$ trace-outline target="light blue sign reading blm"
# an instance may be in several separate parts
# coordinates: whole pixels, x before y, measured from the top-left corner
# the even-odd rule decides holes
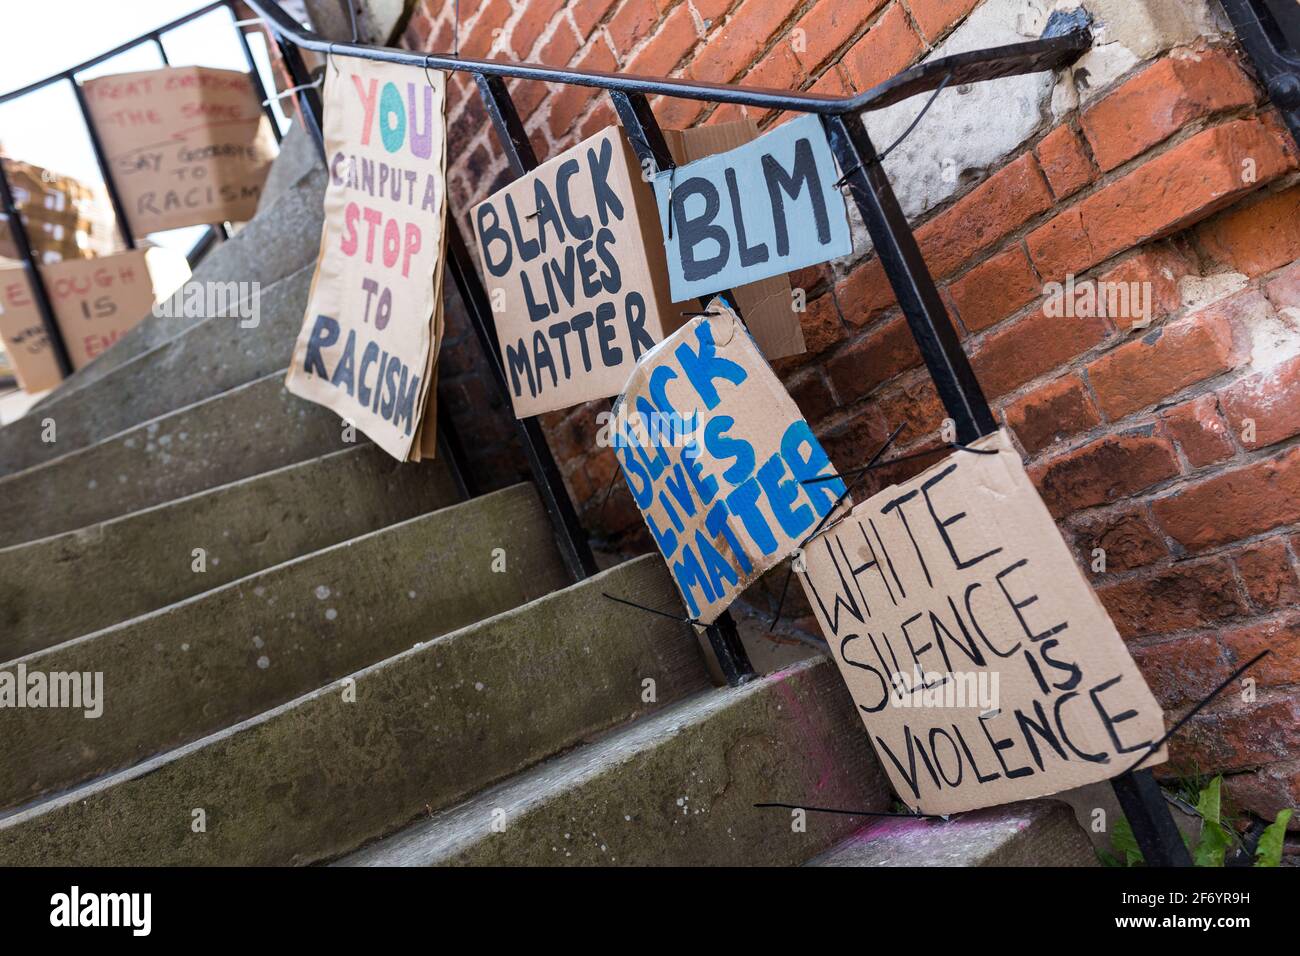
[[[843,196],[834,185],[838,174],[820,119],[811,114],[786,123],[746,145],[657,174],[653,182],[666,248],[673,302],[692,299],[850,254],[852,243]]]

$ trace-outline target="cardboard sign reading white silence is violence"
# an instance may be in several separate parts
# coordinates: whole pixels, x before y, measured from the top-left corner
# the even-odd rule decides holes
[[[108,157],[134,236],[180,227],[251,219],[275,153],[273,134],[247,74],[234,71],[192,66],[106,76],[85,81],[82,85],[90,116]]]
[[[669,300],[662,242],[655,219],[653,195],[619,129],[610,127],[558,155],[473,208],[472,216],[515,414],[520,418],[619,394],[639,357],[685,320]]]
[[[713,622],[750,583],[784,559],[833,507],[844,489],[827,456],[793,402],[734,313],[715,299],[704,316],[697,317],[642,358],[613,410],[613,443],[631,493],[668,565],[692,617],[706,624]]]
[[[329,179],[324,200],[325,215],[320,252],[305,317],[286,380],[288,391],[334,410],[397,460],[419,460],[434,453],[436,391],[433,381],[442,335],[442,287],[446,201],[445,74],[385,63],[335,56],[325,74],[325,140]]]
[[[656,174],[653,185],[667,250],[672,299],[678,302],[715,293],[852,253],[852,241],[844,198],[836,187],[837,169],[819,117],[810,114],[786,123],[744,145]]]
[[[958,451],[915,478],[877,493],[807,544],[802,584],[880,759],[902,801],[923,813],[946,814],[1050,794],[1118,775],[1146,753],[1164,733],[1163,714],[1104,609],[1083,576],[1004,432],[970,446],[997,454]]]

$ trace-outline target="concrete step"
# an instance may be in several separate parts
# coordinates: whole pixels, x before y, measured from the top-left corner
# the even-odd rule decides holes
[[[802,863],[848,835],[861,821],[855,817],[808,813],[805,832],[795,832],[789,810],[754,808],[756,802],[785,802],[880,811],[889,807],[890,790],[833,662],[819,657],[736,688],[714,690],[673,707],[620,732],[555,759],[341,860],[346,865],[781,865]]]
[[[603,590],[655,607],[677,606],[674,587],[660,557],[645,556],[521,607],[423,644],[233,727],[0,819],[0,865],[286,864],[336,857],[603,731],[707,687],[706,670],[692,630],[680,623],[609,601],[600,595]],[[764,746],[761,734],[736,730],[737,758]],[[803,720],[810,732],[820,724],[815,710]],[[809,766],[809,786],[820,773]]]
[[[313,139],[302,123],[294,121],[285,133],[277,156],[270,169],[259,200],[258,213],[268,208],[289,190],[304,176],[321,166],[322,159]]]
[[[343,424],[334,412],[291,395],[283,388],[284,370],[128,429],[95,444],[0,479],[0,548],[93,524],[351,446],[343,440]]]
[[[208,318],[159,346],[132,358],[101,378],[74,391],[35,415],[28,415],[0,430],[0,475],[10,474],[87,446],[133,426],[255,380],[289,364],[294,342],[303,319],[314,268],[307,266],[261,291],[257,327],[243,328],[237,314]],[[57,427],[58,442],[49,444],[41,439],[47,422],[52,419]]]
[[[458,494],[447,467],[438,461],[401,465],[373,445],[364,445],[284,468],[81,529],[0,550],[0,661],[19,657],[137,616],[300,556],[456,502]],[[206,571],[194,572],[194,548],[203,548]]]
[[[195,269],[191,282],[235,282],[258,283],[264,292],[280,280],[316,263],[323,220],[323,198],[327,177],[323,166],[316,166],[301,175],[278,199],[258,212],[233,238],[214,247]],[[37,404],[30,414],[41,413],[78,390],[98,380],[135,357],[153,349],[207,318],[182,314],[168,317],[149,316],[116,342],[113,347],[68,378],[58,389]]]
[[[84,708],[0,709],[0,807],[9,807],[119,769],[252,716],[421,642],[522,605],[566,584],[567,578],[544,507],[532,485],[520,485],[392,526],[244,578],[159,611],[4,664],[10,673],[101,674],[105,696],[101,715],[87,720]],[[492,572],[493,548],[505,551],[504,572]]]
[[[1065,804],[1045,800],[996,807],[957,815],[946,821],[918,819],[894,819],[875,821],[809,862],[810,866],[856,867],[921,866],[967,867],[1016,866],[1098,866],[1097,858],[1086,835],[1079,826],[1072,810]]]

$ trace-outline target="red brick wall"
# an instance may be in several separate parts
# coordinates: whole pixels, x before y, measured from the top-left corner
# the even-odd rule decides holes
[[[1104,548],[1107,568],[1090,576],[1162,703],[1174,716],[1259,648],[1272,647],[1249,701],[1235,688],[1195,719],[1174,748],[1174,767],[1183,772],[1225,771],[1238,804],[1263,815],[1300,803],[1300,375],[1300,301],[1300,192],[1296,151],[1235,47],[1219,39],[1142,63],[1019,149],[1006,162],[913,225],[990,402],[1015,435],[1045,498],[1086,569]],[[841,94],[871,86],[922,57],[978,4],[975,0],[461,0],[461,54]],[[898,454],[937,445],[944,414],[876,260],[806,269],[791,281],[807,291],[807,355],[777,363],[782,378],[841,469],[862,463],[897,423],[906,421]],[[650,550],[642,524],[622,484],[604,501],[616,468],[612,453],[594,443],[599,402],[543,418],[572,494],[597,541],[622,551]],[[483,108],[462,75],[451,92],[453,208],[461,215],[508,178]],[[606,98],[590,90],[516,81],[512,90],[540,158],[616,121]],[[1046,308],[1045,283],[1075,278],[1151,284],[1151,327],[1133,330],[1130,316],[1053,317]],[[456,415],[471,415],[495,400],[475,345],[455,315],[441,380]],[[410,46],[439,51],[452,49],[452,4],[426,1],[407,30]],[[522,474],[502,411],[472,451],[502,483]],[[734,119],[742,109],[662,99],[654,104],[662,125],[677,127]],[[784,628],[816,630],[807,608],[791,593]],[[747,596],[758,613],[773,612],[779,574]],[[764,128],[782,117],[754,114]]]

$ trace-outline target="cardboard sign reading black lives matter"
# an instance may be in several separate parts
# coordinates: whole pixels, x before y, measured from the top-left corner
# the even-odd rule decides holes
[[[668,565],[692,617],[711,624],[748,585],[791,553],[835,505],[845,486],[833,475],[832,464],[794,403],[735,314],[714,299],[707,316],[697,317],[642,358],[613,410],[613,443],[632,495]]]
[[[806,545],[801,581],[882,764],[902,801],[923,813],[945,814],[1041,796],[1119,775],[1145,754],[1164,733],[1162,713],[1106,612],[1076,564],[1004,432],[972,445],[997,454],[958,451],[918,476],[868,499]]]
[[[678,303],[851,254],[852,241],[843,197],[834,184],[839,175],[818,116],[808,115],[786,123],[747,144],[655,175],[653,182],[656,202],[666,242],[672,299]]]
[[[296,343],[286,381],[288,391],[334,410],[397,460],[417,460],[434,455],[436,434],[436,363],[443,332],[442,290],[446,202],[445,74],[336,55],[325,72],[325,142],[329,180],[325,194],[321,247],[303,325]]]
[[[520,418],[619,394],[639,357],[685,320],[668,299],[662,240],[654,216],[653,195],[619,129],[610,127],[550,160],[476,206],[472,215],[515,414]]]

